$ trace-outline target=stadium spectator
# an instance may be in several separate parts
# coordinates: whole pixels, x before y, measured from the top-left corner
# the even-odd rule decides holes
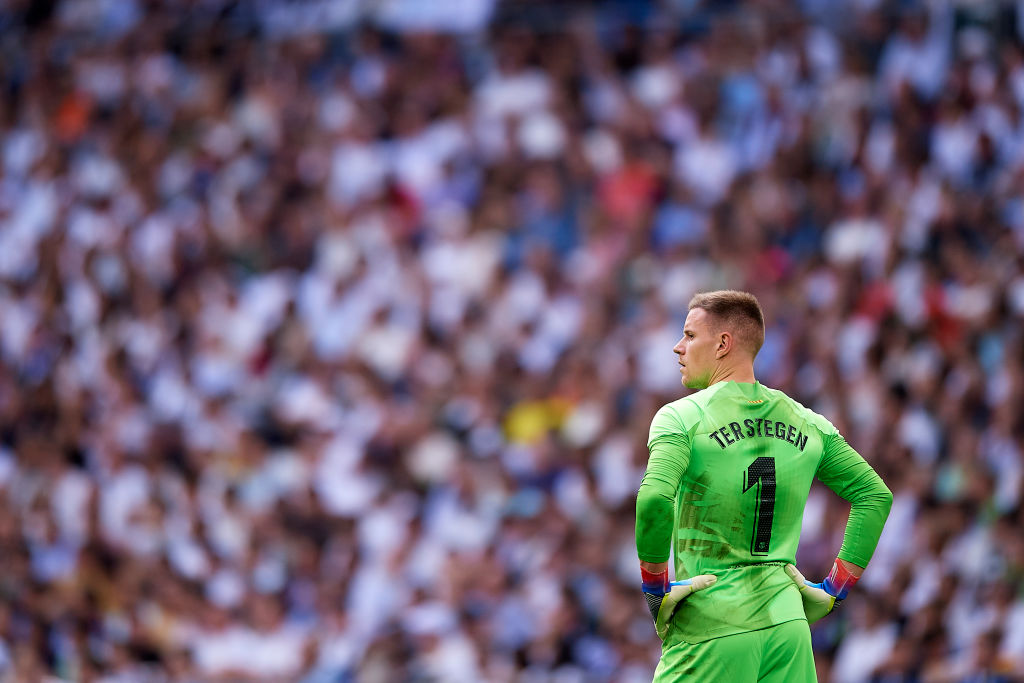
[[[1024,672],[1024,546],[1020,541],[1024,426],[1024,55],[1019,4],[834,2],[634,3],[474,3],[464,17],[406,16],[399,32],[330,12],[330,3],[0,2],[0,643],[0,675],[15,680],[418,680],[649,680],[660,650],[636,586],[632,500],[644,468],[647,427],[656,408],[679,394],[670,350],[694,290],[732,287],[757,293],[771,322],[756,375],[830,418],[894,489],[893,514],[854,599],[813,630],[821,680],[863,681],[904,674],[969,680]],[[829,570],[846,510],[821,491],[811,491],[797,564],[811,577]]]

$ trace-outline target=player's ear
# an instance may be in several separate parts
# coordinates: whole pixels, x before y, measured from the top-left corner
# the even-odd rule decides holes
[[[722,332],[719,337],[719,342],[716,349],[716,359],[725,356],[731,349],[734,342],[733,336],[727,332]]]

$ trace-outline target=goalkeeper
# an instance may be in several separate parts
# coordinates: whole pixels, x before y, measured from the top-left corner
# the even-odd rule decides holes
[[[873,553],[892,502],[892,494],[865,460],[850,446],[829,421],[778,391],[756,383],[752,364],[764,338],[763,314],[754,295],[729,290],[697,294],[691,301],[681,340],[675,345],[684,387],[702,390],[661,407],[652,422],[648,446],[651,456],[636,499],[636,538],[644,592],[663,643],[655,681],[816,681],[808,622],[827,614],[856,582]],[[807,584],[794,565],[804,507],[815,476],[852,505],[843,542],[831,574],[820,584]],[[668,564],[670,546],[674,549],[676,584],[669,584]]]

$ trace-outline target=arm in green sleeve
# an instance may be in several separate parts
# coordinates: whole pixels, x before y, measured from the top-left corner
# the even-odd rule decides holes
[[[637,495],[635,536],[639,559],[646,562],[663,562],[669,559],[674,518],[674,499],[689,461],[690,451],[689,440],[685,434],[662,435],[650,443],[650,455],[647,468]]]
[[[892,504],[892,493],[873,469],[839,434],[826,435],[825,451],[816,476],[838,495],[851,503],[851,509],[838,558],[862,567],[867,565],[875,549]]]

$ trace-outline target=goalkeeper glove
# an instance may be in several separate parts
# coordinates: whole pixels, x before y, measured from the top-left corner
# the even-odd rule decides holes
[[[692,593],[711,586],[717,581],[717,577],[710,575],[700,575],[681,581],[669,582],[667,569],[656,574],[641,568],[642,588],[655,624],[656,631],[660,639],[664,640],[667,634],[670,620],[680,602],[686,598]]]
[[[828,576],[821,583],[808,582],[795,566],[788,563],[785,568],[786,572],[799,588],[805,613],[809,624],[813,624],[833,611],[847,596],[850,589],[858,580],[837,560]]]

